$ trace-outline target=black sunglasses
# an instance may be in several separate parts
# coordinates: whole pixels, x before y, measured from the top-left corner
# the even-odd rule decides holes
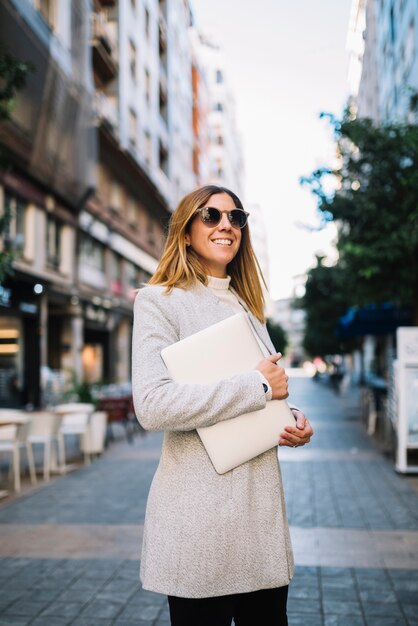
[[[203,207],[196,210],[196,214],[198,212],[203,223],[209,227],[216,227],[221,222],[223,213],[224,214],[225,212],[232,227],[241,229],[246,226],[249,213],[240,208],[236,208],[228,211],[222,211],[214,207]]]

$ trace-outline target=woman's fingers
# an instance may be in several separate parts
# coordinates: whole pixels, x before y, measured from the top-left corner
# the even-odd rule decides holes
[[[276,353],[275,355],[271,355],[259,362],[256,368],[260,371],[267,380],[272,390],[272,399],[283,399],[288,397],[288,378],[283,367],[276,365],[276,361],[281,357],[281,353]]]
[[[280,446],[296,447],[300,447],[310,442],[311,438],[314,433],[308,419],[299,411],[294,411],[294,413],[297,418],[296,426],[287,426],[284,431],[280,436],[279,443]]]

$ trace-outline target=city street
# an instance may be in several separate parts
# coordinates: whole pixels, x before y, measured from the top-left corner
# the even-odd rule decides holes
[[[418,494],[411,479],[395,473],[392,462],[384,456],[365,433],[361,422],[357,391],[349,389],[339,396],[324,382],[316,382],[295,372],[290,381],[291,400],[304,410],[314,426],[315,436],[311,444],[301,449],[279,449],[297,570],[289,594],[289,626],[418,626]],[[140,546],[147,492],[159,458],[160,433],[136,437],[133,445],[120,441],[113,443],[101,459],[89,466],[31,491],[21,497],[0,503],[0,626],[168,626],[169,620],[165,597],[142,590],[138,582]]]

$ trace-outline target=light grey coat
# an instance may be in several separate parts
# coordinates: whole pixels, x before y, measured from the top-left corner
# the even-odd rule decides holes
[[[243,413],[264,408],[266,400],[258,372],[254,370],[214,384],[200,385],[175,384],[170,378],[160,355],[162,348],[235,314],[229,306],[220,302],[210,289],[200,284],[192,290],[175,289],[167,297],[160,286],[147,286],[138,292],[134,307],[132,374],[134,406],[140,423],[147,430],[165,431],[161,458],[150,489],[146,512],[140,574],[144,589],[170,595],[192,598],[206,597],[248,592],[287,585],[293,575],[294,567],[277,450],[273,449],[223,475],[216,473],[195,429],[235,417]],[[249,312],[250,319],[260,338],[271,352],[275,352],[265,327]]]

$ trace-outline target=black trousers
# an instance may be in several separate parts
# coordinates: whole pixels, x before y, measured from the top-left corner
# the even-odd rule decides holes
[[[255,626],[259,624],[266,626],[288,626],[286,607],[288,591],[288,586],[278,588],[261,590],[249,593],[237,594],[216,597],[192,599],[168,596],[171,624],[173,626],[231,626],[233,618],[236,626]]]

